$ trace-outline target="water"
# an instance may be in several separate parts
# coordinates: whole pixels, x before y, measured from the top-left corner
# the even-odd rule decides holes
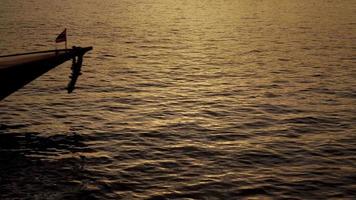
[[[337,1],[315,0],[311,1],[261,0],[193,0],[189,1],[157,0],[36,0],[32,1],[2,0],[0,7],[0,54],[5,54],[54,48],[53,40],[66,26],[70,45],[94,46],[94,50],[85,57],[82,75],[75,93],[68,95],[64,89],[70,73],[70,61],[28,85],[0,103],[0,199],[264,199],[356,199],[356,121],[355,2],[351,0]]]

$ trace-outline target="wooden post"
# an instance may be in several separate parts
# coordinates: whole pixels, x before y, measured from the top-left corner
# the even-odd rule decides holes
[[[67,88],[67,92],[70,93],[75,89],[75,85],[78,78],[81,74],[81,70],[83,59],[84,53],[81,53],[76,56],[73,57],[71,71],[72,69],[72,72],[70,76],[70,82],[68,84]],[[73,50],[75,51],[79,49],[73,45]]]

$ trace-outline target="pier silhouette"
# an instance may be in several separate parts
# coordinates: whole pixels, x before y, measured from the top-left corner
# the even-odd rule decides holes
[[[1,100],[10,95],[16,91],[45,73],[59,65],[69,60],[73,59],[72,68],[72,75],[70,76],[71,80],[69,83],[67,88],[69,93],[73,91],[75,87],[76,80],[80,74],[80,70],[82,65],[83,57],[85,53],[93,49],[92,47],[87,47],[83,48],[79,47],[74,47],[71,49],[51,50],[47,51],[42,51],[10,55],[0,56],[0,100]]]

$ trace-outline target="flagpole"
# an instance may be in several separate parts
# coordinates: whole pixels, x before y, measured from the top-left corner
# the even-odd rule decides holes
[[[64,29],[64,31],[58,35],[55,41],[55,43],[63,42],[64,40],[65,44],[65,48],[66,50],[68,49],[67,46],[67,38],[66,29]]]

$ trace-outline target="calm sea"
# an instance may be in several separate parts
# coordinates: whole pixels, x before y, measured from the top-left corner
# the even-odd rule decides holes
[[[70,71],[70,62],[64,64],[28,85],[0,103],[0,200],[25,199],[45,200],[80,199],[331,199],[356,199],[356,4],[354,0],[102,0],[0,0],[0,54],[6,54],[55,48],[54,38],[66,27],[70,46],[94,46],[94,50],[85,56],[82,76],[78,79],[78,89],[72,94],[67,94],[65,89]],[[58,49],[64,44],[57,44]]]

